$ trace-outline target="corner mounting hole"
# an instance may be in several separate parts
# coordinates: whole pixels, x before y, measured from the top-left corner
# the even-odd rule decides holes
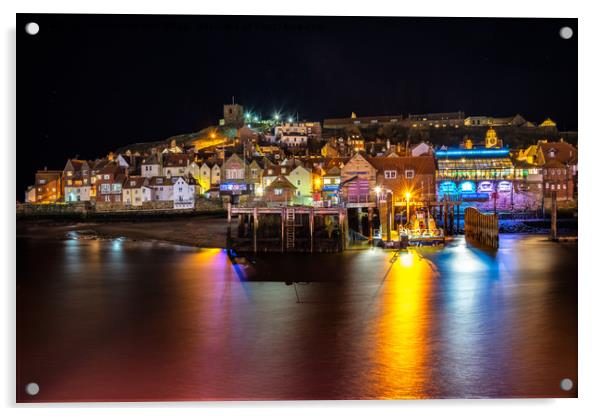
[[[561,389],[565,391],[569,391],[572,390],[573,386],[573,381],[569,378],[565,378],[561,380],[560,385]]]
[[[25,30],[27,34],[31,35],[35,35],[39,32],[40,28],[38,24],[34,22],[30,22],[25,25]]]
[[[38,394],[40,389],[38,384],[33,382],[32,383],[28,383],[25,388],[26,393],[31,396],[34,396]]]
[[[562,27],[559,32],[561,38],[567,40],[573,37],[573,31],[571,27],[565,26],[566,27]]]

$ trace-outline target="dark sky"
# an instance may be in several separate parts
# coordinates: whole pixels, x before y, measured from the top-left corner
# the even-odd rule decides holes
[[[285,113],[298,112],[300,118],[323,120],[329,117],[347,117],[353,110],[359,115],[399,114],[464,110],[467,115],[509,116],[518,113],[538,123],[548,116],[556,120],[560,129],[577,129],[577,19],[476,19],[189,16],[80,15],[21,15],[17,16],[17,197],[22,199],[25,186],[32,183],[36,168],[62,169],[68,157],[94,158],[127,143],[162,139],[175,134],[196,131],[221,119],[222,107],[234,95],[238,103],[267,115],[278,109]],[[38,22],[41,31],[34,37],[22,30],[28,21]],[[571,26],[576,34],[569,40],[562,40],[558,33],[562,26]]]

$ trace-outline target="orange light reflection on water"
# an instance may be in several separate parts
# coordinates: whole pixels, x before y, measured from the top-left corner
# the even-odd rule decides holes
[[[428,397],[428,392],[424,391],[424,386],[429,377],[429,366],[433,364],[426,361],[429,352],[428,333],[428,313],[432,282],[437,274],[435,266],[412,249],[411,251],[402,254],[395,260],[383,286],[382,301],[380,315],[377,319],[374,359],[375,368],[374,375],[376,392],[381,399],[414,399]]]

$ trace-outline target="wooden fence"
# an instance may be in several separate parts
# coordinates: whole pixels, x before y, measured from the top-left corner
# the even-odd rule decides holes
[[[499,244],[499,229],[498,216],[495,214],[484,214],[478,211],[478,209],[471,207],[467,207],[464,212],[464,228],[466,237],[473,239],[484,245],[494,248],[498,248]]]

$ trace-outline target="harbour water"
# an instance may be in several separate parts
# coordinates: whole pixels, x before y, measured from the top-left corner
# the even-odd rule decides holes
[[[500,249],[492,253],[475,248],[459,237],[444,248],[414,248],[398,255],[377,248],[325,255],[274,255],[257,259],[257,263],[233,265],[222,249],[199,249],[168,244],[122,240],[71,240],[17,239],[17,401],[123,401],[466,398],[501,397],[576,397],[577,389],[577,243],[549,243],[544,236],[501,235]],[[27,396],[24,386],[31,381],[40,384],[37,396]],[[563,392],[559,384],[564,377],[576,382],[572,390]]]

